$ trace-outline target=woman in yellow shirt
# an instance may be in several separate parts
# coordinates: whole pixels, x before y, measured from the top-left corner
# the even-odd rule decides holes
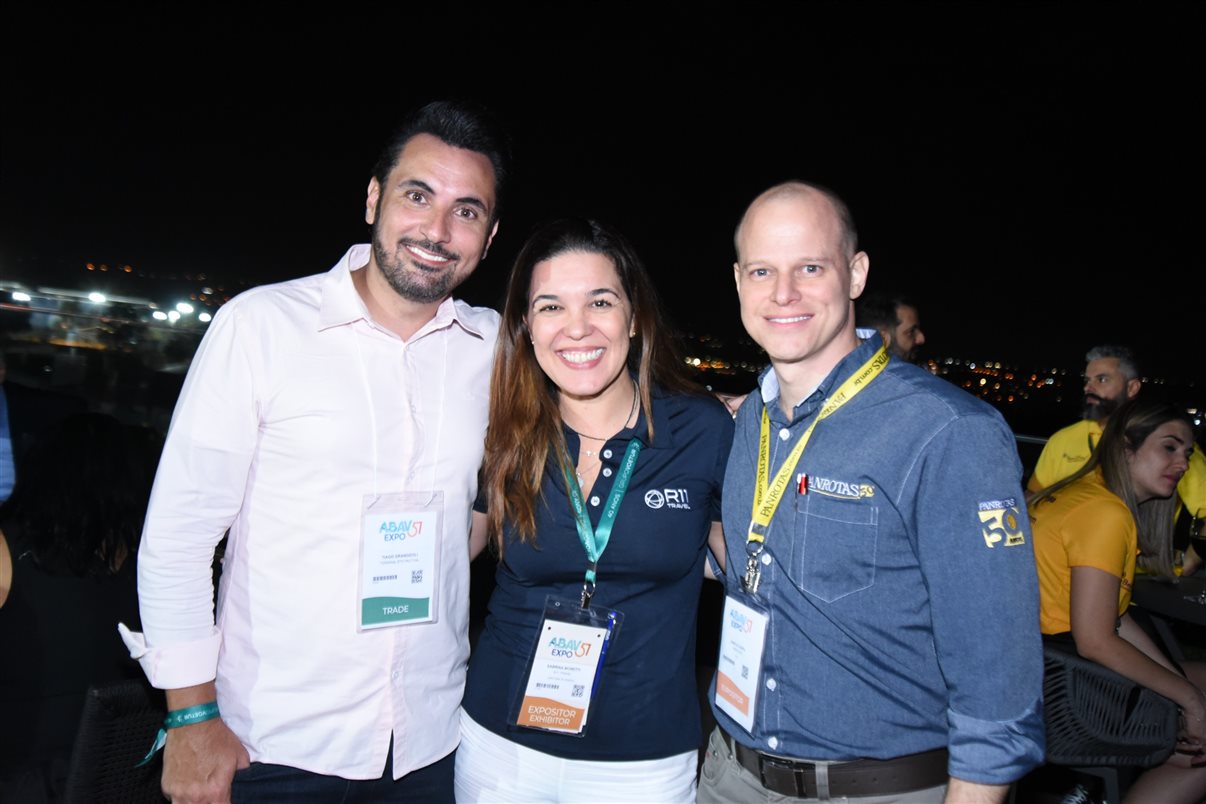
[[[1206,763],[1206,665],[1186,663],[1184,670],[1168,659],[1150,636],[1128,614],[1136,563],[1160,571],[1171,565],[1173,495],[1194,446],[1192,427],[1184,412],[1166,403],[1130,400],[1113,413],[1088,464],[1075,474],[1033,495],[1029,501],[1041,598],[1041,625],[1044,635],[1070,635],[1079,654],[1176,702],[1183,713],[1178,751],[1163,764],[1144,773],[1128,793],[1126,801],[1197,802],[1206,797],[1206,769],[1193,763]]]

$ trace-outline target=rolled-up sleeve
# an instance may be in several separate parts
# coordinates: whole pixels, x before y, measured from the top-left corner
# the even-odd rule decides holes
[[[973,414],[957,417],[935,435],[918,463],[920,497],[916,509],[919,559],[931,600],[935,650],[948,690],[950,776],[983,784],[1005,784],[1016,780],[1043,761],[1046,734],[1042,717],[1042,656],[1037,579],[1028,518],[1020,482],[1021,470],[1013,437],[1000,419],[990,415]]]
[[[254,339],[241,324],[237,299],[220,310],[198,348],[177,403],[153,487],[138,556],[138,585],[143,634],[121,629],[124,641],[155,687],[171,689],[214,680],[221,638],[215,625],[212,568],[214,550],[240,510],[256,444],[259,405],[254,380],[259,374]]]

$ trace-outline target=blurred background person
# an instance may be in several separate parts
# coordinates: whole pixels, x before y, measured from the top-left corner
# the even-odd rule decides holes
[[[1133,351],[1125,346],[1104,344],[1090,348],[1085,357],[1082,419],[1055,432],[1046,442],[1027,485],[1031,492],[1050,486],[1073,473],[1087,462],[1112,413],[1128,400],[1136,398],[1143,388],[1140,372]],[[1189,520],[1190,539],[1195,539],[1206,513],[1206,461],[1200,451],[1191,454],[1187,468],[1177,486],[1177,494]],[[1202,566],[1202,560],[1192,542],[1184,543],[1183,566],[1174,567],[1172,558],[1159,566],[1149,566],[1150,561],[1142,561],[1140,569],[1162,575],[1192,574]],[[1176,522],[1180,505],[1169,505],[1169,515]]]
[[[1166,567],[1171,561],[1174,495],[1194,445],[1191,424],[1184,412],[1167,403],[1133,400],[1122,403],[1112,414],[1089,461],[1071,476],[1033,495],[1029,501],[1041,598],[1041,628],[1046,638],[1072,642],[1079,654],[1178,703],[1184,722],[1178,750],[1164,764],[1145,772],[1129,791],[1126,801],[1197,802],[1206,797],[1206,767],[1195,767],[1190,763],[1206,761],[1202,752],[1206,742],[1206,665],[1186,661],[1183,669],[1173,661],[1139,610],[1131,610],[1130,602],[1137,561]]]
[[[488,534],[500,558],[484,631],[471,657],[456,770],[458,801],[557,801],[574,794],[581,801],[693,801],[701,727],[695,668],[696,612],[709,546],[723,556],[719,498],[734,425],[723,405],[684,381],[650,278],[627,242],[614,229],[590,220],[562,220],[541,227],[523,246],[510,277],[493,375],[483,484],[487,513],[475,513],[473,551],[481,550]],[[535,684],[558,684],[544,659],[550,636],[571,632],[564,620],[545,614],[549,599],[561,601],[571,620],[620,612],[623,626],[605,646],[595,639],[587,656],[604,653],[597,685],[588,666],[576,694]],[[542,707],[574,712],[561,730],[530,714]]]
[[[117,622],[138,620],[135,562],[141,529],[161,442],[149,429],[128,427],[109,415],[80,414],[66,418],[34,439],[18,466],[18,481],[9,500],[0,508],[0,644],[4,644],[4,661],[0,663],[0,802],[56,800],[62,788],[87,687],[142,676],[117,635]]]
[[[918,363],[918,350],[927,341],[921,328],[918,309],[912,302],[900,296],[891,296],[884,293],[866,292],[856,302],[856,324],[858,328],[873,329],[879,332],[883,342],[893,356],[911,363]]]

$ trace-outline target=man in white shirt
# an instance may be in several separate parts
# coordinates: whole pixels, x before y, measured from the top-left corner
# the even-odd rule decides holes
[[[153,491],[139,555],[139,584],[144,633],[122,633],[154,685],[166,689],[169,713],[163,777],[164,792],[175,802],[278,800],[452,801],[452,763],[468,649],[468,530],[486,429],[488,381],[498,323],[497,313],[452,299],[450,294],[477,267],[497,230],[498,199],[506,171],[506,146],[482,112],[464,104],[432,103],[410,116],[384,151],[367,188],[366,220],[372,227],[372,245],[354,246],[330,272],[248,291],[221,309],[199,348],[178,402]],[[229,529],[215,622],[210,568],[216,545]]]

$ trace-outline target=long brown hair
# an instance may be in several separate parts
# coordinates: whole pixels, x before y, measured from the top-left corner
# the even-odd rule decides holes
[[[1075,473],[1031,495],[1027,500],[1031,510],[1053,497],[1055,493],[1100,467],[1104,485],[1128,506],[1137,525],[1140,554],[1137,564],[1147,572],[1167,577],[1173,576],[1173,535],[1177,496],[1175,492],[1168,498],[1153,498],[1142,503],[1138,503],[1126,453],[1137,451],[1154,431],[1169,421],[1182,421],[1193,431],[1193,425],[1186,413],[1170,403],[1132,399],[1123,404],[1111,414],[1100,439],[1087,463]]]
[[[629,344],[628,369],[636,375],[649,438],[653,439],[652,390],[655,384],[670,392],[689,393],[699,390],[686,378],[683,363],[665,324],[665,318],[649,275],[626,239],[612,227],[591,219],[561,219],[539,226],[520,250],[509,278],[492,376],[482,484],[488,499],[488,532],[500,555],[504,544],[504,523],[511,523],[520,542],[535,541],[536,505],[550,456],[562,470],[572,467],[563,433],[556,386],[547,378],[536,359],[526,326],[532,275],[537,265],[566,252],[596,253],[611,260],[631,305],[635,332]]]

